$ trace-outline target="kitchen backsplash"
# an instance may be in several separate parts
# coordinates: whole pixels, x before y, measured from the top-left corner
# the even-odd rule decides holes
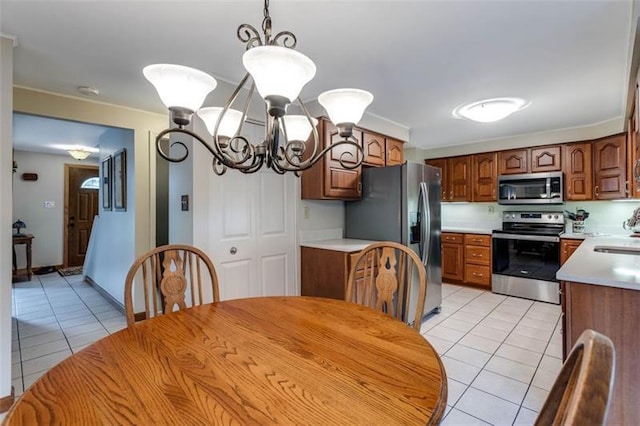
[[[582,202],[567,202],[561,205],[549,206],[535,206],[531,205],[511,206],[506,206],[495,203],[442,203],[442,228],[457,228],[493,229],[500,228],[502,213],[506,211],[558,211],[568,210],[574,212],[579,208],[589,212],[589,217],[585,222],[585,232],[596,232],[618,234],[628,234],[622,227],[622,223],[628,219],[636,208],[640,207],[640,200],[633,202],[594,201]],[[571,220],[565,219],[567,232],[571,230]]]

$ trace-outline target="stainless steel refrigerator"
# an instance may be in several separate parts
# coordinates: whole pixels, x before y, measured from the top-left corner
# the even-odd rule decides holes
[[[402,165],[377,168],[364,168],[362,173],[363,195],[361,200],[346,202],[345,233],[346,238],[399,242],[412,248],[421,258],[427,272],[427,291],[424,310],[425,316],[434,311],[439,311],[442,299],[441,256],[441,172],[439,168],[417,163],[406,163]],[[417,274],[414,274],[409,312],[404,318],[414,319],[417,303]]]

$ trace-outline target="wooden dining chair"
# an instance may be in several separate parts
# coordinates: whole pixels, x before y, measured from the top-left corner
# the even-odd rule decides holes
[[[216,271],[212,262],[202,250],[191,246],[175,244],[161,246],[147,252],[138,258],[130,268],[125,281],[125,310],[128,327],[132,327],[137,319],[147,319],[165,313],[171,312],[177,307],[184,310],[187,306],[195,306],[203,303],[203,286],[208,283],[211,285],[212,302],[219,301],[219,289]],[[144,317],[140,318],[141,313],[136,314],[133,299],[133,293],[134,289],[144,296]],[[189,293],[190,304],[187,303],[187,293]]]
[[[608,337],[588,328],[581,335],[571,350],[535,422],[535,426],[552,425],[604,425],[611,397],[614,380],[615,360],[615,350],[612,342]]]
[[[387,241],[372,244],[363,249],[356,257],[352,264],[348,280],[345,300],[380,310],[393,317],[407,323],[413,320],[413,328],[419,332],[423,313],[425,297],[427,286],[425,269],[418,255],[411,249],[401,244]],[[412,293],[412,281],[417,272],[418,290],[417,295]],[[416,312],[414,318],[408,318],[409,308],[412,304],[416,304]]]

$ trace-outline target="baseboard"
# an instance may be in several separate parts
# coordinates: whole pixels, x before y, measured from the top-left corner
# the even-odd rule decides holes
[[[122,304],[93,280],[89,276],[85,276],[85,281],[90,285],[117,309],[123,314],[125,314],[125,309],[123,304]],[[123,284],[123,290],[124,288],[124,282]]]
[[[15,391],[13,385],[11,388],[11,394],[5,397],[0,398],[0,413],[4,413],[4,412],[8,411],[13,404],[15,399]]]

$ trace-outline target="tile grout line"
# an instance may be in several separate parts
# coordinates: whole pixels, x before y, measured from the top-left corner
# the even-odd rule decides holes
[[[513,422],[514,424],[523,407],[524,400],[529,391],[532,386],[532,383],[549,346],[551,340],[558,324],[559,318],[556,321],[550,336],[546,341],[545,348],[541,354],[540,359],[538,362],[533,375],[529,382],[530,383],[521,382],[517,380],[499,373],[493,373],[509,379],[514,380],[527,385],[527,387],[522,400],[518,405],[501,397],[472,386],[473,382],[477,379],[478,375],[482,372],[490,360],[494,357],[503,358],[496,354],[497,350],[501,347],[505,344],[506,340],[512,335],[517,327],[531,310],[536,306],[536,302],[534,300],[525,311],[520,316],[518,320],[508,333],[505,338],[501,340],[498,349],[490,354],[491,356],[480,369],[478,373],[474,377],[469,385],[462,384],[466,386],[466,388],[462,394],[458,398],[455,404],[450,406],[452,410],[454,408],[460,411],[475,418],[478,418],[456,407],[457,404],[471,386],[476,390],[483,392],[507,402],[518,406]],[[464,334],[461,338],[456,340],[451,347],[442,353],[444,357],[452,348],[458,344],[468,348],[469,347],[460,342],[464,337],[470,334],[472,330],[488,317],[491,313],[495,312],[497,308],[510,298],[505,296],[505,298],[480,319],[474,326],[473,328]],[[447,319],[452,317],[455,313],[462,312],[461,309],[470,304],[484,293],[482,293],[471,299],[454,311],[444,319],[432,327],[433,328],[441,324]],[[460,289],[447,295],[443,300],[443,301],[449,297],[462,290],[462,287]],[[463,361],[452,358],[465,364],[478,368],[478,367]],[[527,350],[531,352],[537,352],[524,348],[518,348],[520,349]],[[518,362],[506,358],[505,359],[514,362]],[[489,328],[494,328],[490,326],[484,325]],[[530,318],[528,319],[537,320],[534,318]],[[528,365],[519,362],[519,364]],[[480,419],[481,421],[486,422],[485,420]],[[480,350],[474,348],[469,349]],[[424,334],[428,333],[429,329]],[[473,314],[480,316],[480,314]],[[487,340],[493,340],[492,338]],[[487,353],[483,351],[479,350],[482,352]],[[500,320],[506,322],[508,321]]]

